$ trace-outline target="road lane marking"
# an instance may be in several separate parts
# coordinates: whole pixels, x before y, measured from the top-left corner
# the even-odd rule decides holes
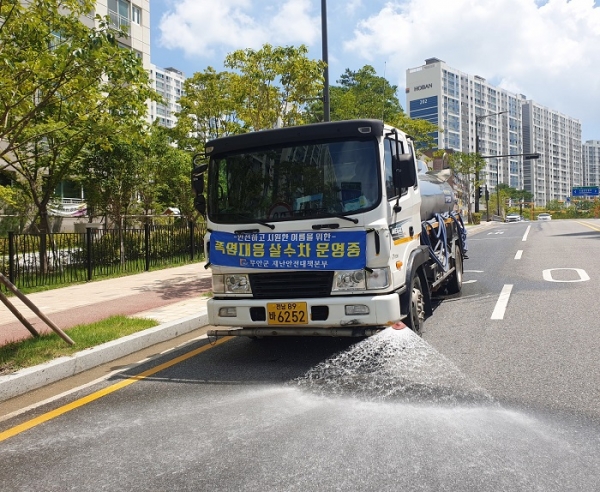
[[[501,292],[491,317],[491,319],[496,320],[501,320],[503,319],[513,286],[512,284],[505,284]]]
[[[531,227],[531,225],[530,224],[527,228],[523,237],[522,240],[524,243],[527,239],[527,237],[530,231]]]
[[[600,232],[600,228],[599,228],[594,225],[585,222],[575,221],[581,225],[583,225],[593,230]]]
[[[591,279],[585,270],[576,268],[554,268],[552,269],[543,270],[543,280],[551,282],[563,282],[567,283],[588,281]],[[552,275],[552,272],[558,270],[571,270],[575,271],[578,275],[580,279],[570,280],[555,280]]]
[[[523,250],[518,250],[516,253],[515,257],[513,258],[516,260],[520,260],[522,256],[523,252]]]
[[[234,337],[224,337],[212,343],[210,343],[143,372],[79,399],[68,404],[46,413],[39,416],[0,433],[0,442],[32,428],[101,398],[110,394],[116,391],[171,367],[223,343],[232,339]]]
[[[110,379],[115,375],[134,368],[148,361],[154,360],[163,355],[179,349],[184,346],[194,342],[208,338],[206,334],[193,338],[185,341],[176,346],[169,348],[158,354],[153,355],[114,370],[94,380],[88,382],[76,387],[71,388],[63,392],[32,404],[18,409],[10,413],[0,416],[0,422],[9,420],[20,415],[44,406],[55,401],[61,400],[70,395],[81,391],[87,388],[97,385]]]

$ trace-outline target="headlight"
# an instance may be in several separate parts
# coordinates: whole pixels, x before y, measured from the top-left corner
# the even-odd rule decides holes
[[[365,279],[365,270],[356,270],[354,271],[336,271],[334,274],[334,280],[333,291],[356,290],[365,290],[366,286]]]
[[[332,291],[336,292],[343,291],[372,290],[387,288],[390,284],[390,272],[389,268],[378,268],[369,273],[367,270],[343,271],[336,271],[334,274],[334,283]]]
[[[371,273],[367,271],[366,281],[367,289],[371,290],[376,289],[382,289],[388,287],[390,284],[390,272],[389,268],[376,268]]]
[[[213,274],[212,279],[213,293],[217,294],[232,293],[252,293],[248,276],[245,274],[231,274],[227,275],[217,274]]]

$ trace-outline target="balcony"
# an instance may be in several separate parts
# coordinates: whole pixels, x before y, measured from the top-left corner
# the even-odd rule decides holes
[[[111,26],[118,28],[125,28],[129,29],[131,23],[130,19],[126,16],[121,15],[114,11],[108,9],[108,13],[110,20]]]

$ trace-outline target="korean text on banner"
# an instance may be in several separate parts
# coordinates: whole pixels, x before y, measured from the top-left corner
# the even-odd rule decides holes
[[[212,231],[210,238],[210,262],[215,265],[262,269],[341,270],[363,269],[366,264],[366,231],[309,232],[237,234]]]

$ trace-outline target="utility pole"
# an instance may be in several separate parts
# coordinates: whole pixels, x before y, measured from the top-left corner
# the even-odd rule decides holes
[[[475,139],[476,153],[479,157],[480,151],[479,130],[479,122],[484,119],[488,117],[495,116],[507,113],[509,111],[500,111],[502,112],[484,114],[482,115],[475,115]],[[476,184],[475,191],[475,213],[479,213],[479,205],[480,185],[478,184],[479,180],[479,172],[480,171],[476,170],[475,175],[475,180]]]

